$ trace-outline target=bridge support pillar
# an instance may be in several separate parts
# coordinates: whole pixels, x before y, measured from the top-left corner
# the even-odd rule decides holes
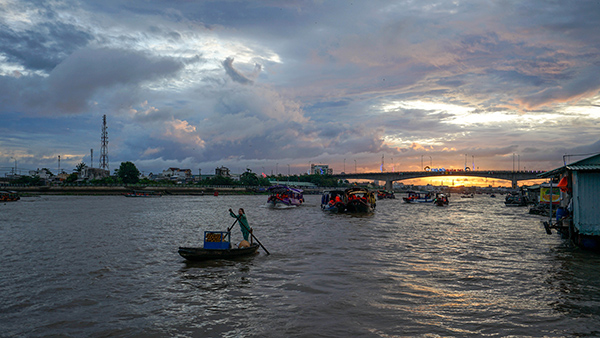
[[[516,178],[513,177],[512,182],[512,187],[513,189],[517,189],[518,187],[518,180],[517,182]]]
[[[385,186],[385,190],[392,191],[393,187],[393,181],[389,180],[387,180]]]

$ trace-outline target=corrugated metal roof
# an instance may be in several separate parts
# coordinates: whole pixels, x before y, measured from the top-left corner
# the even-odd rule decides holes
[[[600,170],[600,154],[595,155],[572,163],[537,175],[538,177],[543,178],[558,177],[567,170],[578,171],[584,171]]]
[[[600,170],[600,164],[591,164],[587,165],[569,165],[568,164],[567,169],[574,171],[595,171]]]
[[[565,166],[549,171],[547,171],[545,172],[537,175],[538,177],[543,178],[555,177],[558,176],[566,170],[566,166]]]

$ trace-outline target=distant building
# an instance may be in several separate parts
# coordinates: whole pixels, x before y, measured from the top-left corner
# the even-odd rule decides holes
[[[164,179],[167,179],[175,181],[180,181],[182,182],[187,181],[192,179],[192,173],[191,169],[183,169],[172,167],[165,170],[163,171],[162,175]]]
[[[330,169],[328,165],[324,165],[318,164],[320,165],[312,164],[311,165],[311,170],[310,174],[321,175],[333,175],[333,169]]]
[[[215,176],[231,177],[230,170],[229,168],[222,166],[220,168],[216,168],[215,171]]]
[[[84,180],[99,180],[110,176],[110,171],[108,170],[103,169],[99,168],[91,168],[87,167],[82,169],[79,173],[78,178]]]
[[[55,176],[54,181],[55,182],[64,182],[69,176],[69,174],[63,171],[64,172],[62,172]]]
[[[50,179],[53,175],[48,169],[44,168],[40,169],[38,168],[37,170],[33,170],[29,171],[29,176],[36,176],[45,181],[50,180]]]

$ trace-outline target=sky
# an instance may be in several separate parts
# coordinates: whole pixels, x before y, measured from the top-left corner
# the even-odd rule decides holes
[[[59,168],[71,173],[79,163],[99,167],[103,114],[107,118],[109,168],[112,172],[124,161],[132,161],[143,174],[158,173],[170,167],[189,169],[194,173],[213,174],[216,167],[226,166],[235,174],[249,169],[258,174],[305,174],[312,164],[326,164],[337,173],[420,170],[424,167],[508,170],[551,170],[584,155],[600,153],[600,1],[513,1],[507,0],[401,1],[188,1],[178,0],[28,1],[0,0],[0,174],[47,168],[56,173]]]

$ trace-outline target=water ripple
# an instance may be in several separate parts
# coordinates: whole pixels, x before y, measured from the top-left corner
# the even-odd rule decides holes
[[[323,213],[318,206],[320,196],[307,196],[306,206],[277,210],[264,207],[266,196],[169,196],[153,199],[128,199],[116,196],[48,196],[0,206],[0,244],[3,263],[0,267],[0,336],[56,336],[299,337],[474,337],[486,336],[553,337],[597,336],[600,319],[600,256],[566,248],[558,237],[545,235],[539,217],[528,215],[525,208],[506,208],[499,200],[480,195],[472,199],[453,198],[447,208],[405,204],[398,200],[379,201],[375,214],[358,216]],[[261,249],[259,255],[229,261],[187,262],[177,254],[177,246],[200,246],[204,230],[223,230],[234,222],[226,209],[244,207],[252,227],[271,255]],[[236,226],[233,233],[234,241],[242,239]]]

